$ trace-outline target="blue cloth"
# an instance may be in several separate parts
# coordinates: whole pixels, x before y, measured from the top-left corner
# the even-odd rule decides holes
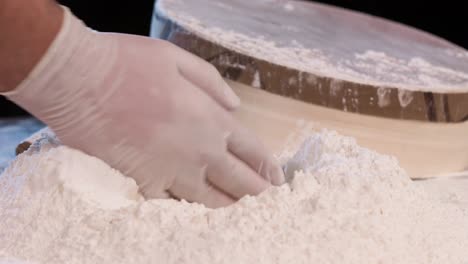
[[[10,118],[6,119],[0,119],[0,171],[1,173],[15,156],[15,152],[16,146],[28,137],[39,130],[45,126],[39,121],[33,118]]]

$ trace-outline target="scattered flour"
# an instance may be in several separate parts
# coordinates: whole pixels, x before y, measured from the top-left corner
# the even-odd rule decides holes
[[[468,264],[468,211],[454,198],[449,201],[436,199],[409,178],[394,159],[358,146],[355,141],[332,132],[309,133],[297,152],[294,148],[285,151],[280,159],[289,160],[287,170],[302,168],[289,183],[279,187],[273,187],[256,197],[245,197],[232,206],[215,210],[183,201],[167,200],[144,200],[139,194],[135,182],[112,169],[98,159],[61,145],[51,137],[44,137],[25,153],[19,156],[0,177],[0,263],[27,261],[34,263],[241,263],[333,263],[427,264],[431,263]]]
[[[294,9],[294,5],[291,3],[289,2],[285,4],[284,3],[283,8],[287,11],[293,11]]]

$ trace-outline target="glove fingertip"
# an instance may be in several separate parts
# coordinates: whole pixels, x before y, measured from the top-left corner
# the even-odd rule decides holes
[[[225,84],[224,95],[224,96],[226,99],[228,106],[227,106],[230,110],[234,110],[238,108],[240,106],[241,102],[240,98],[235,94],[231,87],[227,84]]]
[[[275,163],[271,168],[269,174],[270,180],[271,178],[271,183],[276,186],[279,186],[285,183],[285,176],[283,171],[281,167]]]

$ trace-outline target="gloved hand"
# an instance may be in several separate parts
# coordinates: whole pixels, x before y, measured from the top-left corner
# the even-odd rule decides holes
[[[62,29],[40,62],[23,82],[12,92],[5,94],[12,100],[25,108],[49,125],[64,144],[100,158],[123,173],[135,179],[143,194],[149,198],[159,198],[171,195],[191,201],[203,203],[210,207],[226,206],[244,195],[256,195],[273,184],[280,185],[284,180],[282,170],[275,160],[255,137],[235,120],[230,111],[239,106],[239,99],[210,64],[164,41],[123,34],[99,33],[89,30],[66,9]]]

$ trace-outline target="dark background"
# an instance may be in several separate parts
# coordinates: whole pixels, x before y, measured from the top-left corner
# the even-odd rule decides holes
[[[404,23],[424,30],[440,36],[456,44],[468,49],[468,1],[464,0],[456,1],[425,1],[411,0],[403,1],[381,0],[324,0],[316,1],[344,7],[368,13]],[[143,35],[148,35],[153,8],[154,0],[119,1],[93,0],[61,0],[60,3],[67,6],[90,27],[100,31],[106,31],[119,32]],[[0,97],[0,116],[7,116],[22,115],[26,113],[4,99]]]

